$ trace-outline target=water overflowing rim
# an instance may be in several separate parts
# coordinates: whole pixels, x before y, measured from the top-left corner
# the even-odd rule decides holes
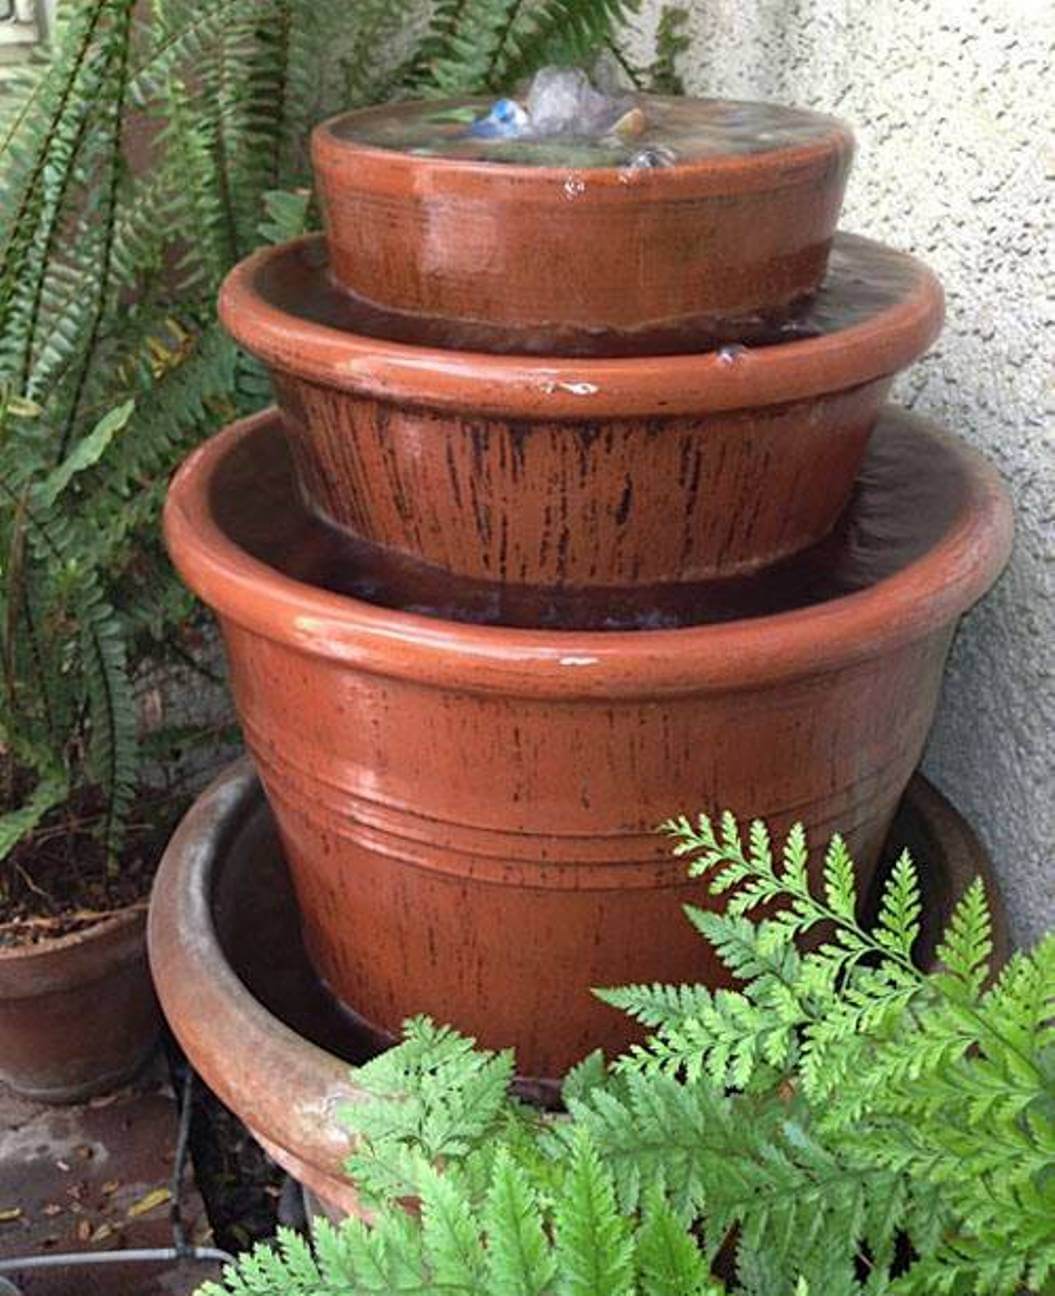
[[[478,182],[494,190],[497,185],[547,189],[572,177],[586,180],[590,188],[609,190],[626,188],[628,166],[543,165],[434,155],[423,155],[339,135],[336,128],[349,120],[391,115],[394,108],[408,107],[421,101],[409,100],[339,113],[315,126],[311,138],[312,165],[369,166],[373,172],[385,171],[388,179],[408,186],[427,174],[430,179],[455,185]],[[733,183],[738,191],[783,187],[792,172],[797,183],[803,179],[802,169],[828,168],[834,155],[845,154],[850,161],[856,143],[849,124],[837,116],[795,107],[795,112],[817,123],[819,132],[813,138],[753,153],[720,153],[678,162],[675,166],[649,169],[634,178],[654,191],[677,190],[680,195],[725,192]],[[443,98],[429,104],[438,112],[445,108],[477,105],[483,110],[495,101],[493,97]],[[724,102],[747,107],[784,107],[778,104],[750,101],[705,99],[701,102]]]
[[[912,283],[900,299],[860,322],[830,334],[742,350],[731,359],[720,352],[609,358],[581,358],[493,354],[413,345],[350,332],[317,323],[274,306],[259,289],[259,277],[270,263],[322,245],[325,239],[316,233],[256,252],[231,270],[219,295],[219,318],[236,340],[270,366],[326,386],[391,402],[520,419],[592,419],[600,417],[657,417],[765,407],[844,390],[894,374],[919,357],[940,332],[945,301],[937,277],[908,253],[890,253],[912,272]],[[859,236],[840,234],[839,244],[867,252],[880,246]]]
[[[292,579],[248,554],[220,529],[210,507],[211,485],[225,456],[280,415],[271,409],[229,426],[193,453],[175,476],[165,505],[164,526],[169,551],[184,580],[218,615],[259,636],[346,667],[467,692],[490,692],[523,697],[616,699],[751,688],[837,669],[884,653],[949,625],[984,593],[1009,558],[1013,511],[999,475],[976,451],[915,416],[889,410],[887,416],[910,420],[922,435],[938,440],[963,481],[963,502],[946,534],[922,557],[869,588],[810,607],[744,620],[676,629],[624,631],[529,630],[468,624],[385,608]]]

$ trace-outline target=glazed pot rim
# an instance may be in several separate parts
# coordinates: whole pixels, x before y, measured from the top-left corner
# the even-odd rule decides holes
[[[268,1010],[248,989],[223,953],[213,915],[213,881],[217,861],[238,836],[261,793],[251,760],[244,756],[225,768],[195,801],[173,834],[154,880],[147,923],[147,947],[150,966],[162,1009],[185,1051],[210,1084],[247,1125],[290,1152],[303,1153],[312,1162],[340,1164],[351,1149],[351,1140],[338,1124],[339,1108],[363,1094],[354,1084],[354,1068],[298,1034]],[[252,1069],[239,1067],[214,1076],[198,1054],[189,1036],[194,1027],[213,1036],[217,1020],[238,1026],[239,1042],[260,1065]],[[312,1098],[300,1106],[292,1098],[306,1088]],[[274,1074],[267,1064],[278,1058],[283,1063],[280,1074]],[[198,977],[188,976],[192,966]]]
[[[309,655],[382,675],[459,689],[526,697],[607,698],[683,694],[716,689],[736,691],[818,673],[881,654],[948,625],[980,597],[1006,563],[1012,541],[1012,512],[1008,495],[996,470],[976,451],[913,414],[894,413],[944,445],[964,478],[964,501],[945,535],[919,558],[870,587],[813,606],[747,619],[672,629],[592,631],[532,629],[455,622],[411,612],[389,609],[290,578],[243,550],[220,529],[210,508],[211,486],[220,465],[239,443],[282,417],[272,408],[230,425],[192,453],[175,476],[164,507],[164,530],[170,554],[185,580],[220,616],[259,636]]]
[[[675,166],[629,171],[627,166],[539,165],[437,155],[423,155],[339,135],[335,129],[350,118],[364,119],[391,113],[393,109],[421,102],[411,99],[340,112],[316,125],[311,134],[311,149],[314,165],[327,162],[386,169],[406,183],[428,172],[431,181],[448,181],[457,186],[478,182],[481,192],[495,191],[506,183],[520,194],[525,189],[563,184],[569,177],[584,178],[590,187],[625,192],[631,175],[634,187],[646,187],[662,201],[665,191],[677,192],[679,196],[727,192],[730,180],[736,181],[736,192],[779,188],[802,179],[802,168],[829,166],[833,153],[852,156],[856,141],[849,123],[836,115],[793,106],[792,111],[815,122],[819,132],[810,139],[758,152],[717,153],[679,161]],[[454,96],[428,102],[439,112],[445,107],[478,105],[481,109],[494,102],[494,96]],[[724,102],[737,106],[786,107],[772,102],[702,96],[704,102]],[[680,97],[638,94],[638,99],[653,100]]]
[[[259,276],[276,259],[324,250],[325,235],[311,233],[282,244],[259,249],[230,270],[220,290],[218,308],[221,321],[234,338],[266,364],[328,387],[422,408],[450,409],[518,419],[589,420],[601,417],[673,416],[778,405],[847,389],[893,374],[919,357],[939,334],[944,316],[944,293],[933,271],[908,253],[893,252],[862,236],[839,233],[833,246],[894,257],[912,275],[912,285],[896,301],[854,324],[823,335],[744,349],[731,356],[723,351],[618,357],[570,357],[464,351],[410,344],[347,331],[297,315],[271,304],[259,288]]]

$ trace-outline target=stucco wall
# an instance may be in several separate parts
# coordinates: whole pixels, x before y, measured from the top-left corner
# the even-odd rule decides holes
[[[1004,474],[1016,501],[1017,539],[1011,566],[996,589],[964,622],[953,652],[925,769],[972,819],[997,861],[1017,938],[1027,941],[1055,923],[1055,479],[1053,472],[1052,327],[1055,317],[1052,205],[1055,200],[1055,7],[1045,0],[691,0],[691,49],[681,63],[691,93],[777,100],[837,112],[856,127],[858,151],[843,224],[848,228],[886,241],[925,257],[943,279],[948,299],[946,332],[926,359],[900,380],[899,399],[940,418],[988,454]],[[646,40],[659,6],[646,8],[640,27]]]

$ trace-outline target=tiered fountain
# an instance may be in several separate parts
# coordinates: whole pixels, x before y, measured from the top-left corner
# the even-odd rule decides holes
[[[633,1030],[589,988],[635,981],[713,981],[719,973],[679,911],[683,901],[709,902],[653,830],[669,814],[705,807],[765,818],[777,832],[801,819],[816,841],[839,829],[870,875],[927,736],[956,619],[992,582],[1008,555],[1011,511],[995,473],[964,443],[885,403],[894,374],[922,354],[940,329],[943,296],[934,275],[911,257],[835,230],[853,145],[845,125],[815,113],[722,101],[600,97],[575,75],[546,73],[524,103],[411,103],[343,116],[317,129],[313,157],[328,232],[256,253],[229,276],[219,310],[232,335],[271,368],[279,408],[229,427],[188,459],[169,493],[166,536],[181,574],[221,617],[237,709],[267,800],[244,768],[225,776],[190,815],[164,863],[151,912],[152,959],[163,1005],[191,1060],[281,1159],[343,1209],[355,1200],[339,1169],[344,1142],[327,1109],[355,1086],[343,1061],[394,1038],[404,1016],[425,1011],[495,1046],[515,1045],[527,1090],[541,1093],[587,1050],[625,1047]],[[964,826],[919,785],[900,825],[924,839],[924,862],[975,864]],[[280,920],[287,904],[275,829],[296,895],[309,964]],[[310,1002],[325,1053],[296,1033]]]

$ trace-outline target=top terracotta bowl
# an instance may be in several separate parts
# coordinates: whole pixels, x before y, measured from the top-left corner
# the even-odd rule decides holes
[[[816,289],[824,274],[852,158],[853,140],[847,125],[832,117],[787,107],[716,100],[635,96],[643,127],[635,138],[603,144],[568,140],[481,141],[466,136],[465,118],[488,110],[487,100],[409,102],[345,114],[318,126],[312,140],[313,164],[327,229],[332,272],[339,285],[399,320],[409,316],[462,322],[468,332],[456,344],[467,349],[558,354],[647,353],[678,332],[733,341],[758,316],[773,318]]]

